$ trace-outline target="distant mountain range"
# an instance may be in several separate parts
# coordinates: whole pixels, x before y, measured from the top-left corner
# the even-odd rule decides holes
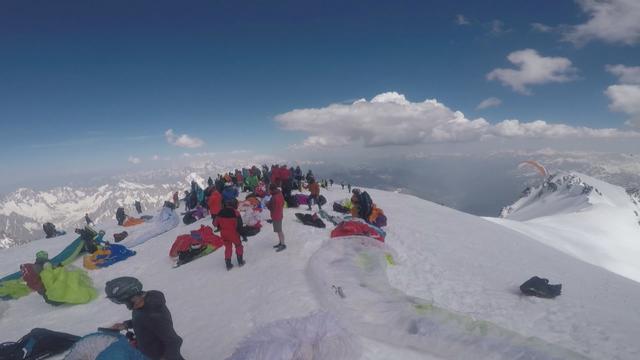
[[[127,214],[135,214],[134,202],[141,201],[143,212],[148,211],[153,212],[167,200],[172,200],[174,191],[179,191],[181,198],[192,180],[205,187],[207,177],[243,166],[252,165],[251,163],[221,164],[205,163],[198,167],[189,167],[181,169],[166,169],[129,174],[108,179],[102,186],[75,187],[65,186],[43,191],[21,188],[5,196],[0,199],[0,249],[22,244],[45,236],[41,225],[46,222],[52,222],[59,230],[72,231],[76,228],[85,224],[84,217],[86,213],[96,223],[115,221],[115,213],[118,207],[124,207]]]

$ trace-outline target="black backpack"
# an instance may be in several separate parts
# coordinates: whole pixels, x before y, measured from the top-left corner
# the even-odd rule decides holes
[[[165,201],[163,207],[165,207],[169,208],[173,210],[175,210],[175,205],[174,203],[169,201]]]
[[[193,215],[193,213],[192,212],[188,212],[184,215],[183,219],[183,223],[186,225],[192,224],[193,223],[197,221]]]
[[[371,198],[367,192],[365,191],[360,194],[359,199],[358,206],[359,204],[359,216],[364,219],[368,221],[368,218],[371,213],[373,207],[373,203]]]
[[[24,336],[17,342],[9,342],[0,344],[0,360],[34,360],[43,359],[58,354],[62,353],[72,347],[81,337],[65,333],[52,331],[47,329],[39,328],[34,328],[28,334]]]
[[[55,237],[56,235],[56,230],[55,225],[50,222],[46,222],[48,223],[43,224],[43,230],[45,233],[47,238]]]
[[[560,284],[553,285],[549,284],[549,280],[545,278],[541,278],[536,276],[534,276],[528,280],[521,285],[520,289],[522,293],[529,296],[533,296],[545,298],[555,298],[561,294],[562,285]]]

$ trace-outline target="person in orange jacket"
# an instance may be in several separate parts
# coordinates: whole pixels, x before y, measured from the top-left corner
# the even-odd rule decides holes
[[[321,206],[319,199],[320,193],[320,188],[319,183],[314,180],[316,179],[311,178],[309,183],[308,188],[310,192],[310,195],[308,199],[308,210],[311,210],[311,207],[313,203],[317,204],[320,211],[321,209],[322,211]]]

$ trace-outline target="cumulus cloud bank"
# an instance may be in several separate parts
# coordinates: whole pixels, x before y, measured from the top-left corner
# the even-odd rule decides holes
[[[507,58],[512,63],[518,67],[516,69],[508,68],[498,68],[493,70],[486,76],[488,80],[495,80],[500,81],[503,85],[511,87],[515,91],[524,94],[532,94],[527,85],[537,85],[556,82],[560,83],[574,80],[576,70],[569,59],[561,57],[545,57],[540,55],[536,50],[530,49],[525,49],[510,53]]]
[[[635,126],[640,126],[640,67],[636,66],[628,66],[617,64],[619,65],[607,65],[606,70],[612,74],[617,76],[620,84],[612,85],[605,90],[605,94],[611,101],[609,108],[613,111],[625,113],[630,116],[628,123]]]
[[[596,138],[640,137],[640,133],[610,129],[596,129],[558,124],[550,124],[544,121],[523,122],[513,119],[505,120],[497,124],[491,124],[483,118],[468,120],[462,112],[452,110],[433,98],[420,102],[409,102],[402,93],[388,92],[376,96],[369,101],[361,99],[351,104],[333,104],[323,108],[297,109],[276,116],[276,121],[285,129],[304,132],[310,135],[298,147],[331,147],[342,146],[354,143],[370,147],[392,145],[411,145],[425,143],[459,142],[479,140],[493,137],[512,138],[561,138],[565,137]]]
[[[175,146],[181,147],[192,148],[196,148],[200,147],[204,145],[204,141],[198,138],[189,136],[190,135],[184,134],[178,135],[174,134],[173,129],[168,129],[165,133],[165,137],[168,143]]]
[[[582,10],[589,15],[589,20],[585,23],[568,27],[564,34],[564,40],[569,41],[577,45],[581,45],[592,40],[600,40],[609,43],[615,43],[627,45],[637,44],[640,40],[640,1],[636,0],[577,0],[578,3]]]

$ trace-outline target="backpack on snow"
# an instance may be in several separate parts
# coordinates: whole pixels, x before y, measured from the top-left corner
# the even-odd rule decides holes
[[[318,198],[318,204],[321,206],[325,205],[327,203],[327,199],[322,195],[321,194]]]
[[[198,220],[194,217],[193,212],[190,211],[185,214],[184,213],[183,222],[186,225],[192,224]]]
[[[57,235],[55,225],[50,222],[48,222],[43,224],[43,230],[45,233],[47,238],[55,237]]]
[[[360,207],[359,208],[359,216],[363,219],[368,220],[369,216],[370,215],[373,208],[373,203],[371,198],[369,194],[365,191],[360,194],[358,203]]]
[[[64,352],[73,346],[80,338],[79,336],[49,330],[41,328],[34,328],[26,335],[16,342],[9,342],[0,344],[0,360],[32,360],[43,359]]]
[[[550,285],[549,280],[545,278],[541,278],[534,276],[528,280],[521,285],[520,289],[523,294],[531,296],[535,296],[545,298],[555,298],[561,294],[562,284]]]

